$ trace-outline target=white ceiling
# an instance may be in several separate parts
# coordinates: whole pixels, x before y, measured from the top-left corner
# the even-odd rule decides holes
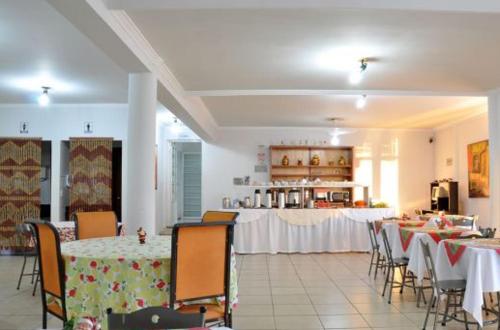
[[[85,36],[45,1],[35,0],[1,0],[0,8],[0,103],[34,103],[41,90],[39,85],[46,84],[47,79],[52,87],[50,94],[54,103],[102,103],[127,101],[127,73],[112,61]]]
[[[143,6],[117,0],[114,5],[129,5],[127,13],[178,80],[190,95],[200,96],[219,126],[328,126],[327,117],[338,116],[345,118],[342,125],[352,127],[378,127],[431,128],[476,113],[479,109],[467,106],[471,102],[485,109],[486,102],[462,97],[485,95],[486,91],[500,86],[500,66],[494,64],[500,56],[500,14],[460,12],[403,10],[316,8],[291,9],[287,7],[259,9],[252,7],[235,9],[225,2],[225,8],[197,8],[194,1],[179,9],[171,1],[163,5],[154,1],[146,1]],[[345,53],[353,59],[370,58],[366,74],[360,85],[352,86],[348,82],[349,71],[329,64],[325,59],[345,57]],[[356,111],[354,104],[359,94],[377,94],[369,97],[369,103],[364,112]]]
[[[132,10],[128,13],[186,90],[301,89],[342,90],[353,88],[347,83],[346,72],[330,69],[318,64],[318,58],[327,51],[334,54],[352,52],[354,57],[370,57],[376,60],[368,66],[366,78],[358,88],[372,90],[402,90],[462,93],[466,94],[480,92],[500,86],[500,66],[496,64],[500,54],[500,14],[453,13],[441,12],[379,10],[302,9],[258,9],[179,10]]]
[[[203,97],[204,101],[211,111],[220,126],[273,126],[295,127],[306,126],[333,126],[327,119],[333,117],[339,117],[344,119],[335,123],[337,127],[394,128],[426,128],[440,126],[451,121],[459,120],[468,116],[481,113],[485,107],[484,98],[456,97],[378,96],[369,96],[365,108],[361,110],[355,108],[356,96],[338,96],[327,95],[323,96],[236,96],[214,97]]]

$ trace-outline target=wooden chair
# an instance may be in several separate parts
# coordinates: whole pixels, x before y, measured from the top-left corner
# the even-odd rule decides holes
[[[101,211],[99,212],[77,212],[75,215],[75,235],[77,240],[82,239],[109,237],[118,236],[118,228],[116,214],[112,211]]]
[[[170,308],[174,308],[175,303],[182,303],[178,310],[182,313],[193,313],[203,306],[207,308],[206,317],[207,322],[223,323],[226,327],[231,327],[232,321],[230,306],[230,278],[231,250],[233,239],[233,223],[223,222],[213,222],[209,223],[195,223],[177,224],[173,227],[170,287]],[[214,303],[202,304],[193,302],[205,299],[217,298],[224,297],[225,301],[224,307]],[[183,304],[188,301],[191,304]]]
[[[127,314],[118,314],[113,313],[111,308],[107,310],[108,316],[108,330],[127,330],[142,329],[146,330],[161,329],[183,329],[199,327],[204,327],[205,323],[204,321],[206,309],[201,306],[199,313],[186,314],[162,307],[149,307]]]
[[[34,228],[36,237],[39,262],[40,280],[42,303],[43,330],[47,328],[47,312],[62,320],[64,324],[67,322],[65,299],[65,284],[64,280],[65,276],[64,262],[61,255],[59,235],[56,228],[48,222],[32,220],[27,222]],[[49,296],[55,300],[48,301]]]
[[[239,213],[237,212],[215,211],[206,211],[203,216],[202,218],[202,222],[204,223],[215,222],[234,222],[239,215]]]

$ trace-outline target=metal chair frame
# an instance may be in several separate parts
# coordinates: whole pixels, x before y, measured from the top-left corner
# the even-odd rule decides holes
[[[378,242],[377,242],[374,224],[367,219],[367,224],[370,241],[372,249],[371,256],[370,265],[368,274],[370,277],[372,270],[373,266],[375,266],[374,279],[376,279],[379,268],[385,273],[385,257],[380,252],[380,246]]]

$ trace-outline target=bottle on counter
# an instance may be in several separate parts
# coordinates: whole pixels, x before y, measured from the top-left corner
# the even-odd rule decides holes
[[[261,206],[261,193],[259,189],[256,189],[254,195],[254,208],[260,208]]]
[[[285,202],[286,204],[285,197],[285,191],[282,189],[280,189],[278,193],[278,208],[282,209],[285,208]]]
[[[222,203],[223,210],[224,209],[231,209],[232,207],[231,203],[231,199],[228,197],[224,197]]]
[[[273,200],[272,193],[270,189],[268,189],[267,191],[266,189],[265,200],[265,207],[268,208],[272,208],[272,204]]]

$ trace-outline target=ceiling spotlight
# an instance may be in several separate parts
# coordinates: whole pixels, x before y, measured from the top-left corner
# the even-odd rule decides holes
[[[47,106],[50,102],[50,98],[48,94],[50,87],[44,86],[42,86],[42,94],[38,97],[38,101],[39,105],[43,107]]]
[[[367,62],[366,58],[364,58],[360,61],[360,65],[359,68],[351,73],[349,77],[349,82],[354,85],[354,84],[358,84],[360,83],[367,68]]]
[[[367,96],[365,95],[363,95],[359,97],[356,102],[356,108],[358,109],[362,109],[366,106],[367,100]]]

